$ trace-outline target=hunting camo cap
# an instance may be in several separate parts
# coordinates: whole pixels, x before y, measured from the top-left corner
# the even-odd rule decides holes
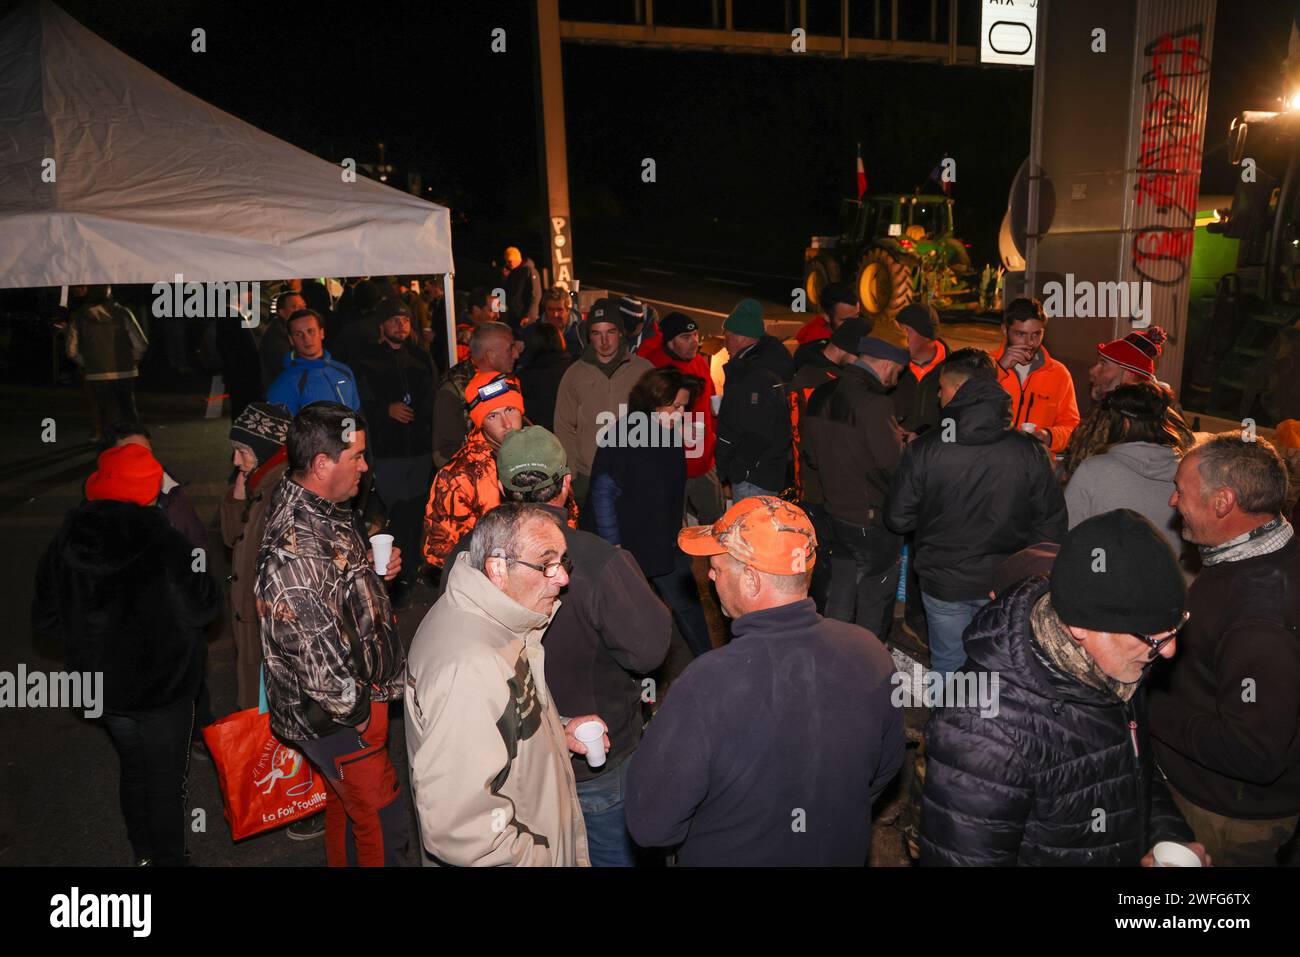
[[[805,513],[795,505],[772,496],[755,496],[736,502],[714,525],[694,526],[682,529],[678,536],[679,547],[688,555],[705,556],[727,553],[736,560],[768,574],[785,575],[798,574],[813,568],[816,556],[816,535],[811,522]]]

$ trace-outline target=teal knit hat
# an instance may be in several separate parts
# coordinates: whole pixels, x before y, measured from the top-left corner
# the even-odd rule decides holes
[[[724,322],[723,329],[741,336],[756,339],[762,338],[765,334],[765,326],[762,308],[759,302],[751,298],[746,298],[738,303]]]

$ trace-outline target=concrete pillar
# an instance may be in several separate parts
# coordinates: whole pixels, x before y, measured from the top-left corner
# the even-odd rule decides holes
[[[538,95],[540,100],[541,134],[539,138],[544,170],[544,207],[547,211],[548,259],[552,284],[569,289],[573,280],[572,240],[568,183],[560,33],[559,0],[536,0]]]
[[[1048,350],[1071,369],[1082,408],[1089,406],[1087,370],[1096,360],[1096,343],[1120,337],[1148,323],[1164,326],[1170,337],[1157,368],[1158,376],[1179,391],[1187,322],[1191,248],[1200,175],[1215,0],[1095,0],[1087,4],[1039,0],[1028,196],[1027,279],[1031,293],[1042,298],[1053,282],[1068,290],[1067,275],[1077,283],[1148,282],[1147,319],[1135,322],[1132,314],[1082,317],[1066,312],[1048,323]]]

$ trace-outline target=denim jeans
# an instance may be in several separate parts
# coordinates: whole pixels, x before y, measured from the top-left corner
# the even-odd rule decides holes
[[[624,795],[627,773],[633,759],[633,755],[626,758],[618,768],[611,769],[591,780],[577,782],[576,788],[586,828],[590,860],[593,867],[635,867],[635,847],[626,827],[624,811]]]
[[[826,608],[826,617],[857,624],[869,630],[883,642],[888,638],[899,579],[902,538],[881,526],[859,526],[832,518],[831,523],[837,550],[844,560],[833,562],[831,583]]]
[[[988,599],[978,599],[958,601],[944,601],[923,592],[922,598],[926,615],[932,670],[947,673],[960,669],[966,660],[963,637],[963,633],[978,610],[988,603]]]
[[[760,496],[779,497],[779,493],[765,489],[746,481],[732,483],[732,497],[733,503],[749,497]]]
[[[679,550],[676,553],[676,566],[671,573],[649,578],[650,583],[672,611],[674,620],[686,644],[694,656],[698,657],[713,648],[694,576],[692,558]]]
[[[185,699],[162,709],[124,713],[105,713],[102,719],[120,759],[120,801],[129,839],[137,861],[148,859],[158,866],[178,866],[184,864],[186,826],[186,784],[194,706],[193,700]]]

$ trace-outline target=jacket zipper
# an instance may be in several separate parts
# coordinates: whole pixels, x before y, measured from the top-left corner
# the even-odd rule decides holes
[[[1138,727],[1129,702],[1125,701],[1123,705],[1123,713],[1127,721],[1133,761],[1136,795],[1140,809],[1139,820],[1139,839],[1141,846],[1141,853],[1145,853],[1148,839],[1148,814],[1141,812],[1141,808],[1145,805],[1147,800],[1143,787],[1142,772],[1138,734]]]

